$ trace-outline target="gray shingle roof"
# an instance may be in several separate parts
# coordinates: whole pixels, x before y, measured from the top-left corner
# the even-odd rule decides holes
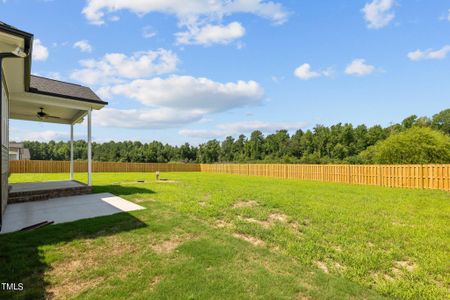
[[[76,100],[101,104],[105,105],[108,103],[101,100],[90,88],[76,84],[59,81],[34,75],[30,75],[30,87],[28,92],[33,93],[46,95],[59,97],[63,97]]]

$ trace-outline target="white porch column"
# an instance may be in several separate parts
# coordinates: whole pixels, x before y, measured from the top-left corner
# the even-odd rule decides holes
[[[88,122],[87,126],[88,130],[88,147],[87,152],[88,166],[88,185],[91,186],[92,184],[92,144],[91,146],[92,140],[92,136],[91,138],[92,130],[92,111],[90,108],[88,111],[88,118],[87,122]]]
[[[73,124],[70,124],[70,180],[74,180],[74,144],[73,146],[74,131]]]

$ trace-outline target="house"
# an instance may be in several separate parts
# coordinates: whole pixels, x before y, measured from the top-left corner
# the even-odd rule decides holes
[[[23,143],[11,142],[9,142],[9,160],[30,160],[30,158],[31,158],[29,149],[25,148]]]
[[[71,189],[78,194],[83,189],[87,190],[83,184],[73,180],[73,126],[83,121],[87,116],[88,156],[88,182],[87,187],[91,187],[92,161],[91,139],[92,123],[92,110],[99,110],[108,104],[100,99],[90,88],[76,84],[64,82],[42,77],[31,75],[31,70],[33,46],[33,35],[1,22],[0,23],[0,45],[1,121],[0,125],[1,139],[1,199],[0,224],[7,204],[12,202],[11,194],[14,189],[14,185],[8,185],[9,165],[9,154],[11,149],[9,143],[9,120],[13,119],[53,123],[66,124],[70,126],[71,140],[71,151],[70,180],[66,182],[61,182],[56,187],[54,182],[47,186],[49,192],[48,196],[57,194],[58,188],[65,196]],[[33,199],[33,190],[38,188],[41,192],[39,196],[41,200],[45,196],[41,191],[46,188],[45,182],[36,188],[36,184],[21,187],[16,195],[26,195],[27,199]]]

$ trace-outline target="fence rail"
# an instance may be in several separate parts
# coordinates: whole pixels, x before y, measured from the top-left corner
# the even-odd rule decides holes
[[[329,165],[270,164],[186,164],[142,163],[102,162],[93,162],[93,172],[153,172],[157,171],[166,172],[200,172],[221,173],[252,176],[262,176],[288,179],[311,180],[329,182],[409,188],[450,190],[450,165]],[[69,161],[10,161],[10,173],[68,173],[70,166]],[[74,161],[74,172],[87,172],[87,163],[83,161]]]

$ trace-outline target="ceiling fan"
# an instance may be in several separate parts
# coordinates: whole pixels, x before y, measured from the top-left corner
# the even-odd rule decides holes
[[[40,111],[36,113],[37,118],[42,120],[43,119],[50,119],[48,118],[56,119],[60,119],[60,117],[50,115],[43,111],[45,109],[41,107],[40,106]]]

